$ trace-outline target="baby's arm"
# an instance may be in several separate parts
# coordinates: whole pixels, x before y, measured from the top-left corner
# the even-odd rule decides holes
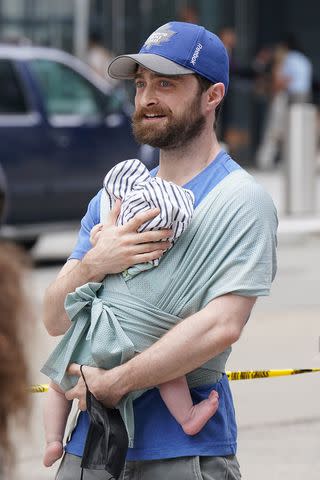
[[[64,393],[57,385],[50,381],[49,389],[44,406],[44,422],[46,443],[46,447],[43,460],[44,466],[49,467],[63,455],[63,438],[68,417],[73,402],[67,400]]]
[[[90,241],[93,247],[94,246],[95,246],[99,238],[103,225],[102,223],[98,223],[91,229],[90,234]]]

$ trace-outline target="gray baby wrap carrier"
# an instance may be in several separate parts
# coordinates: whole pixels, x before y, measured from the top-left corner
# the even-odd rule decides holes
[[[88,283],[67,296],[65,307],[72,325],[47,362],[42,371],[65,390],[71,388],[78,379],[66,375],[67,366],[73,362],[110,369],[131,359],[134,355],[148,348],[179,322],[203,308],[214,298],[231,292],[247,295],[266,294],[261,286],[256,287],[256,280],[252,275],[252,268],[256,268],[273,238],[266,236],[257,239],[256,231],[259,220],[259,211],[255,217],[250,199],[255,203],[257,185],[252,178],[241,169],[230,174],[213,189],[195,210],[191,224],[178,240],[173,248],[164,255],[158,267],[143,272],[126,282],[121,274],[107,276],[102,283]],[[186,376],[191,387],[214,383],[220,379],[231,349],[229,348]],[[117,406],[128,430],[129,446],[133,446],[134,432],[133,402],[143,391],[129,393]],[[271,261],[269,266],[264,262],[263,271],[257,272],[264,277],[260,284],[269,284],[274,274]],[[242,241],[245,235],[248,239],[245,250]],[[242,195],[242,191],[249,191],[249,195]],[[274,215],[274,211],[270,209],[270,215]]]

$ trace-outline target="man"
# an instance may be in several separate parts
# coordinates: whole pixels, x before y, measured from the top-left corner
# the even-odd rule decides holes
[[[129,449],[122,479],[167,480],[203,478],[218,480],[226,478],[237,480],[241,477],[236,456],[236,426],[232,398],[224,368],[231,344],[238,340],[258,295],[268,294],[275,271],[275,235],[277,222],[272,200],[219,146],[214,129],[218,109],[228,87],[228,56],[222,43],[214,34],[197,25],[172,21],[156,30],[147,40],[138,54],[118,56],[109,67],[111,77],[135,79],[136,91],[133,130],[138,141],[160,148],[160,167],[151,173],[192,190],[195,196],[195,222],[202,216],[204,221],[194,236],[197,248],[192,253],[193,241],[186,254],[190,256],[189,266],[195,265],[205,250],[208,255],[194,272],[195,290],[190,293],[190,306],[181,308],[181,321],[151,346],[123,365],[107,371],[91,367],[83,367],[89,390],[106,406],[115,406],[125,394],[142,389],[150,389],[134,402],[135,424],[134,447]],[[71,324],[64,311],[65,295],[88,281],[100,282],[106,275],[117,274],[132,265],[161,257],[164,248],[161,241],[169,235],[166,231],[136,233],[139,226],[158,213],[153,211],[139,214],[125,226],[115,227],[119,206],[111,212],[96,245],[91,249],[89,239],[90,229],[100,221],[100,192],[91,202],[82,223],[77,246],[55,281],[47,290],[45,301],[45,324],[50,334],[57,335],[63,334]],[[192,437],[185,434],[165,407],[155,386],[191,372],[206,364],[211,359],[220,359],[211,381],[190,389],[195,403],[207,397],[213,388],[219,392],[219,409],[198,434]],[[68,446],[56,479],[63,480],[79,478],[81,458],[88,425],[87,414],[82,413]],[[85,410],[85,385],[80,377],[78,384],[65,395],[69,399],[79,399],[79,409]],[[156,275],[154,269],[141,276],[141,286],[135,284],[141,298],[150,295],[149,275]],[[198,304],[191,302],[198,297],[197,276],[207,275],[211,268],[214,281],[208,275],[208,285],[203,288]],[[84,479],[105,479],[105,472],[87,470]],[[72,364],[68,373],[80,376],[80,365]],[[170,275],[179,283],[174,268]],[[178,242],[171,252],[180,252]],[[167,297],[155,300],[166,303]]]
[[[284,58],[280,75],[278,88],[287,91],[289,103],[306,103],[311,101],[312,87],[312,64],[309,58],[305,54],[299,44],[299,43],[293,34],[289,34],[281,44],[284,51]]]
[[[289,127],[289,114],[291,105],[307,103],[311,101],[312,93],[312,64],[308,57],[304,54],[294,35],[290,34],[275,48],[272,72],[272,97],[269,106],[261,144],[257,152],[257,164],[262,169],[271,169],[275,164],[276,160],[284,161],[286,135]]]
[[[0,256],[0,309],[2,313],[0,317],[0,386],[3,394],[0,399],[1,420],[0,425],[0,479],[5,480],[11,476],[14,465],[14,445],[11,439],[11,429],[12,421],[26,420],[30,414],[30,396],[27,390],[29,378],[29,370],[24,345],[21,341],[27,333],[32,318],[30,308],[25,294],[24,281],[24,275],[29,265],[29,259],[21,249],[12,244],[1,241]]]
[[[105,77],[106,70],[111,61],[115,55],[104,46],[103,41],[102,35],[97,31],[92,31],[89,36],[87,56],[86,60],[89,66],[100,76]],[[119,82],[110,78],[110,84],[115,85]]]

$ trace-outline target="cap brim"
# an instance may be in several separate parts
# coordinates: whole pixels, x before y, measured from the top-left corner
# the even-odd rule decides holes
[[[140,65],[156,73],[170,76],[171,75],[180,75],[193,74],[194,71],[181,66],[178,64],[159,55],[141,53],[143,54],[122,55],[115,58],[110,64],[108,68],[108,73],[110,77],[117,79],[130,79],[134,78],[137,69],[137,65]]]

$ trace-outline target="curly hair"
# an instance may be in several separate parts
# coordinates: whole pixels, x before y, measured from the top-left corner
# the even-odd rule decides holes
[[[24,351],[21,340],[22,334],[22,314],[25,310],[26,304],[23,283],[23,272],[29,263],[27,258],[23,251],[14,245],[0,242],[0,386],[1,390],[0,395],[0,465],[4,466],[10,464],[13,459],[13,453],[10,442],[8,428],[10,419],[18,416],[27,419],[27,409],[29,405],[27,388],[28,382],[28,370]]]

